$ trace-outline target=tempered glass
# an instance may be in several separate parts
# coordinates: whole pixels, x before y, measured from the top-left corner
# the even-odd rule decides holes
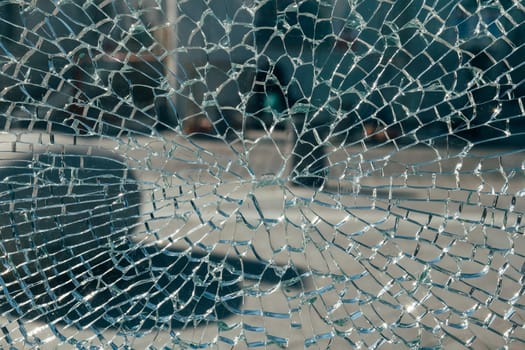
[[[86,0],[0,1],[0,348],[156,349],[167,348],[332,348],[491,348],[520,349],[525,343],[523,280],[525,252],[523,217],[525,206],[525,122],[525,6],[522,1],[442,0]]]

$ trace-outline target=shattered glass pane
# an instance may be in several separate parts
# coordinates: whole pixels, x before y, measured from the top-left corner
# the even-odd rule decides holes
[[[165,348],[429,348],[523,348],[525,342],[524,241],[525,181],[525,4],[518,0],[113,0],[5,0],[0,2],[0,337],[0,348],[156,349]]]

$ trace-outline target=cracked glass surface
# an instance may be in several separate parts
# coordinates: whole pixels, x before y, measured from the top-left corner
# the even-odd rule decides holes
[[[84,349],[236,348],[521,349],[525,343],[523,281],[525,250],[523,215],[525,207],[525,65],[525,4],[517,0],[294,0],[86,0],[4,0],[0,4],[0,348],[31,349],[75,348]]]

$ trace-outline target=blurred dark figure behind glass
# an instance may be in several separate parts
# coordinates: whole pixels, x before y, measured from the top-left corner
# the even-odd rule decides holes
[[[338,93],[343,87],[335,87],[334,71],[347,71],[352,57],[347,54],[349,48],[339,45],[338,41],[343,30],[342,20],[348,15],[343,11],[333,10],[341,4],[337,1],[332,4],[315,1],[267,0],[259,7],[255,17],[255,45],[257,50],[258,70],[255,94],[259,94],[274,101],[281,101],[281,112],[289,113],[292,121],[293,140],[291,182],[295,184],[318,188],[323,186],[326,180],[328,163],[325,147],[331,124],[334,120],[333,111],[349,110],[352,106],[346,106]]]
[[[325,182],[327,162],[323,142],[327,135],[328,126],[325,119],[316,111],[316,105],[322,105],[325,101],[314,101],[316,96],[327,92],[313,91],[320,88],[314,83],[314,39],[321,40],[331,31],[331,25],[327,18],[321,18],[323,11],[322,5],[316,1],[297,2],[288,0],[280,1],[268,0],[258,9],[255,19],[255,42],[258,53],[258,70],[257,79],[260,98],[265,99],[269,98],[280,101],[286,111],[291,114],[293,131],[292,178],[293,183],[314,187],[321,187]]]

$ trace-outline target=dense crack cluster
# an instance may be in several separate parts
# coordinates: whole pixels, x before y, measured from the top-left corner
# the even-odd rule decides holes
[[[115,0],[12,0],[0,2],[0,320],[0,348],[219,348],[500,348],[519,349],[525,345],[525,298],[524,294],[525,126],[525,6],[522,1],[450,0]]]

